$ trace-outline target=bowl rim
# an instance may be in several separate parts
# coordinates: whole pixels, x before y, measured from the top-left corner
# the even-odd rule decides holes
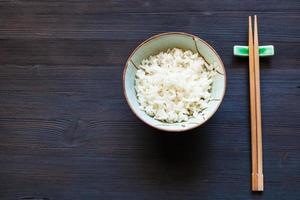
[[[176,133],[182,132],[186,132],[186,131],[194,129],[202,125],[210,119],[216,112],[219,108],[221,104],[222,103],[226,92],[227,86],[227,78],[226,71],[224,65],[224,64],[221,58],[214,48],[207,42],[197,36],[194,35],[189,33],[183,32],[163,32],[165,33],[160,33],[152,36],[140,43],[131,53],[127,58],[125,66],[123,70],[122,77],[123,94],[125,97],[126,101],[134,115],[143,122],[149,126],[158,130],[168,132],[178,132]],[[194,39],[200,40],[202,42],[209,48],[212,50],[221,64],[222,69],[223,67],[224,77],[224,88],[223,93],[219,102],[215,109],[208,118],[206,118],[203,122],[198,124],[195,126],[190,127],[186,129],[173,129],[175,130],[166,129],[159,127],[155,126],[152,124],[141,118],[134,110],[129,102],[129,100],[127,96],[125,85],[125,76],[128,66],[128,64],[131,58],[139,48],[140,48],[144,45],[152,40],[165,35],[182,35],[186,36],[191,37]]]

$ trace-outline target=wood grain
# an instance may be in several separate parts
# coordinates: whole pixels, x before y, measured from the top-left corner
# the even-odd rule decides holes
[[[300,124],[299,96],[300,88],[299,54],[300,50],[300,1],[214,1],[183,1],[98,1],[16,0],[12,1],[2,0],[0,4],[0,188],[0,200],[23,199],[77,200],[88,199],[225,199],[299,199],[300,175]],[[186,134],[163,134],[146,126],[132,114],[123,97],[121,85],[121,77],[123,66],[130,52],[142,41],[152,35],[166,31],[183,31],[192,33],[207,41],[218,51],[226,67],[228,78],[227,92],[224,101],[215,116],[205,125]],[[234,58],[231,53],[234,44],[247,45],[247,16],[257,14],[260,20],[260,43],[275,45],[275,57],[261,59],[261,93],[265,183],[267,187],[262,195],[252,194],[250,190],[251,171],[250,146],[248,64],[247,59]]]

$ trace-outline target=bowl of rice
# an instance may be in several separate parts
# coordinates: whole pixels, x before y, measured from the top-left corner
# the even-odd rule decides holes
[[[123,88],[125,97],[130,108],[137,117],[150,126],[164,131],[177,132],[189,130],[200,126],[213,116],[219,107],[223,99],[226,88],[226,75],[224,66],[222,60],[213,48],[203,40],[191,34],[179,32],[169,32],[153,36],[140,44],[132,53],[127,60],[123,73]]]

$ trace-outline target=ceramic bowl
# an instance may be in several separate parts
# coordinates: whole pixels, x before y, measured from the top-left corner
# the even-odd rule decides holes
[[[221,59],[214,49],[207,43],[203,40],[191,34],[179,32],[169,32],[153,36],[140,44],[132,53],[127,60],[123,73],[123,86],[124,94],[129,105],[129,106],[135,115],[144,122],[152,127],[165,131],[176,132],[185,131],[199,126],[206,122],[217,110],[221,103],[225,94],[226,80],[225,68]],[[212,88],[212,93],[208,108],[203,111],[203,117],[200,119],[190,118],[187,122],[175,123],[168,123],[159,121],[150,116],[139,108],[139,104],[137,100],[136,92],[134,88],[135,82],[135,76],[137,69],[142,60],[150,56],[174,47],[201,53],[199,54],[209,63],[216,62],[219,66],[218,73],[214,76]]]

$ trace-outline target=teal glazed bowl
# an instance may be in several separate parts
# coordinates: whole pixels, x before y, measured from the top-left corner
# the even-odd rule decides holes
[[[191,34],[179,32],[168,32],[166,33],[159,34],[150,38],[143,42],[132,52],[127,61],[123,73],[123,89],[125,97],[130,108],[137,117],[150,126],[163,131],[176,132],[189,130],[197,127],[205,123],[208,119],[212,117],[219,107],[223,99],[226,88],[226,75],[223,63],[216,51],[207,43],[203,40]],[[191,118],[187,122],[173,123],[162,122],[153,118],[139,108],[139,104],[137,98],[135,88],[135,75],[138,67],[142,60],[158,53],[174,47],[200,53],[200,54],[208,63],[212,63],[216,62],[219,67],[217,73],[213,78],[212,93],[208,108],[203,111],[203,118]]]

